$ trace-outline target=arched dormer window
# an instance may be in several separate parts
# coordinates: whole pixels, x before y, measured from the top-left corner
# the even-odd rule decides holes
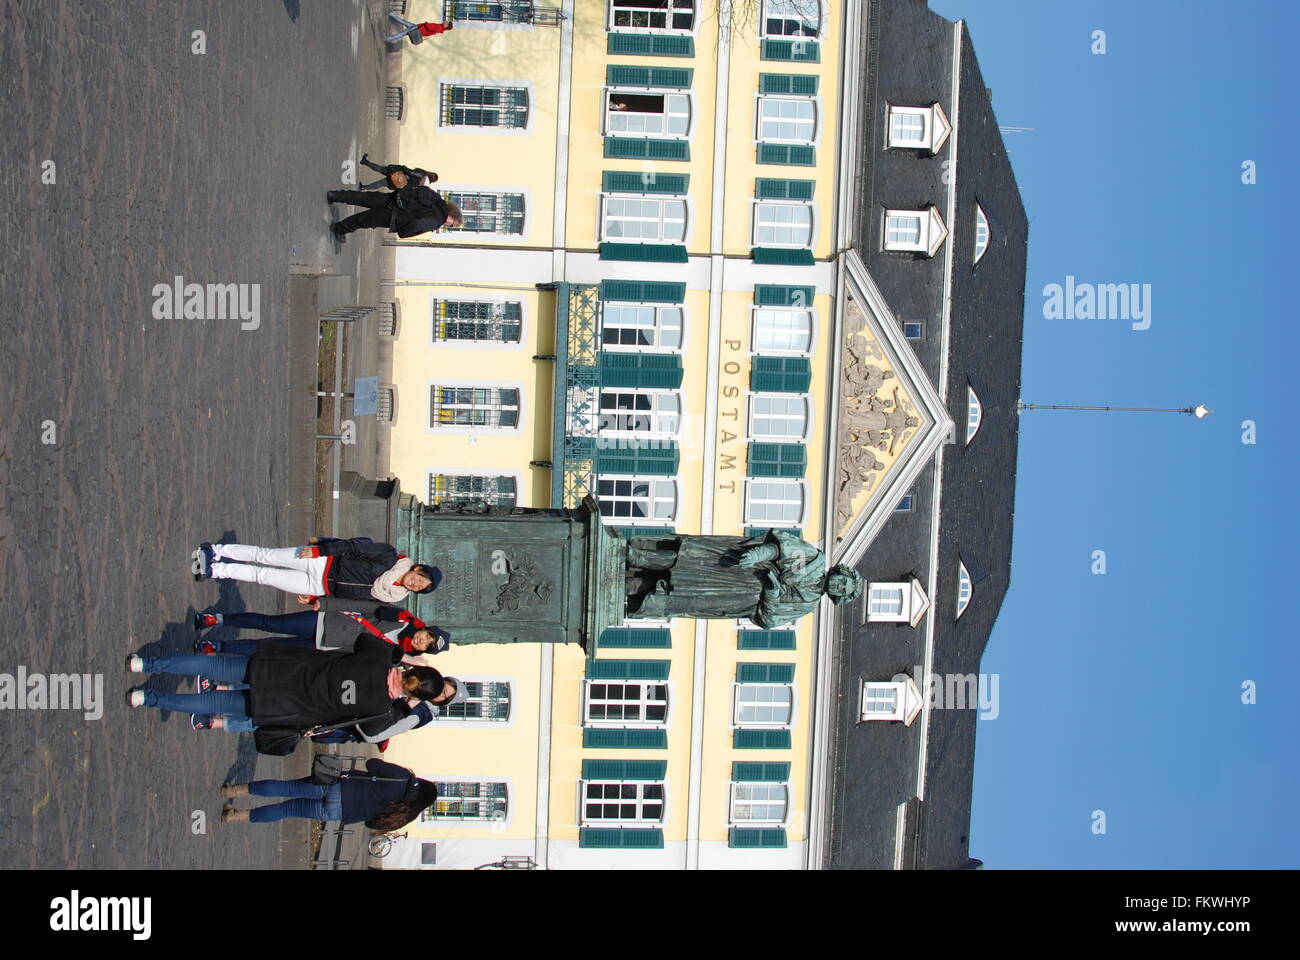
[[[959,575],[956,619],[960,618],[970,603],[973,591],[973,584],[972,579],[964,563],[959,560],[958,577]]]
[[[974,252],[974,263],[978,263],[986,251],[990,241],[990,230],[988,218],[982,208],[977,205],[976,210],[976,228]]]
[[[982,404],[973,389],[968,384],[968,415],[966,431],[966,444],[969,444],[979,429],[982,419]]]

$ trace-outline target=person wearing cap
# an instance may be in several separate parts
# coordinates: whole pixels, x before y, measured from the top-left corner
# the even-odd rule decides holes
[[[197,631],[224,626],[240,630],[258,630],[276,635],[274,641],[316,650],[351,649],[355,643],[358,627],[403,648],[402,662],[411,665],[431,665],[427,657],[445,651],[450,646],[450,633],[435,626],[431,628],[407,610],[383,604],[330,601],[331,609],[275,615],[246,612],[229,614],[199,613],[194,615],[194,626]],[[203,638],[194,643],[195,652],[209,654],[220,652],[250,655],[267,639],[239,639],[216,641]]]
[[[429,593],[437,587],[442,575],[437,568],[415,563],[408,557],[398,554],[393,546],[364,538],[343,539],[317,538],[314,545],[301,547],[270,548],[240,544],[203,543],[195,553],[193,570],[197,579],[230,579],[267,585],[297,596],[300,603],[319,610],[318,597],[329,596],[350,600],[374,600],[390,604],[400,603],[411,593]]]

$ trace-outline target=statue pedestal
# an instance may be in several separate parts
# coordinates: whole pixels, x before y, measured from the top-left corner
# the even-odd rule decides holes
[[[444,579],[433,593],[408,597],[407,606],[419,618],[450,632],[452,643],[513,642],[577,643],[593,655],[599,638],[606,627],[622,625],[624,619],[626,540],[603,524],[591,498],[575,509],[537,509],[488,506],[480,502],[428,507],[404,493],[398,506],[397,550],[419,562],[439,567]]]

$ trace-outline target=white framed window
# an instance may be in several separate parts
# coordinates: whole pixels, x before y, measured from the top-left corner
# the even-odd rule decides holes
[[[518,478],[516,474],[499,474],[431,472],[429,476],[429,500],[430,504],[483,501],[491,505],[516,506],[518,491]]]
[[[960,618],[969,605],[973,592],[973,584],[971,576],[964,563],[959,560],[958,569],[958,589],[956,618]]]
[[[885,250],[918,252],[933,257],[947,236],[947,230],[935,207],[924,210],[901,210],[887,209],[883,218],[883,246]]]
[[[940,105],[936,103],[928,107],[890,106],[887,143],[889,148],[902,148],[923,149],[937,153],[951,132],[951,127]]]
[[[517,428],[519,424],[520,402],[520,390],[511,388],[432,385],[431,391],[430,427],[436,428],[449,426],[499,428]]]
[[[872,582],[868,584],[863,610],[864,622],[889,622],[908,623],[915,628],[929,608],[929,601],[920,582],[914,577],[908,582]]]
[[[978,431],[982,421],[982,405],[974,390],[968,384],[968,415],[965,441],[968,445]]]
[[[661,823],[664,817],[665,797],[663,781],[579,781],[582,814],[581,818],[584,823],[596,822],[601,823],[619,822],[632,823]]]
[[[521,193],[448,189],[442,195],[459,206],[463,215],[463,225],[447,227],[450,232],[485,233],[490,234],[522,235],[525,221],[526,197]]]
[[[435,721],[490,721],[505,722],[510,719],[511,703],[511,683],[504,681],[463,681],[469,699],[456,704],[431,707],[435,712]]]
[[[677,484],[675,478],[602,475],[597,478],[597,498],[603,522],[627,525],[632,520],[638,524],[655,523],[671,524],[675,518],[677,499]]]
[[[910,512],[913,510],[914,494],[907,494],[900,498],[895,507],[895,512]]]
[[[788,785],[780,783],[762,783],[734,782],[731,786],[731,803],[730,820],[736,823],[781,823],[785,821],[788,802]]]
[[[682,139],[689,135],[691,120],[691,99],[687,93],[654,92],[642,89],[609,88],[606,97],[605,130],[608,135],[622,135]]]
[[[508,810],[508,783],[503,781],[435,781],[438,789],[438,798],[433,805],[423,811],[420,818],[421,822],[436,821],[463,821],[474,822],[507,820]]]
[[[523,310],[521,301],[489,301],[438,299],[433,300],[433,341],[456,341],[519,343],[522,335]]]
[[[920,321],[908,321],[903,323],[903,329],[905,338],[915,340],[919,340],[924,338],[924,322]]]
[[[811,349],[813,333],[813,311],[808,309],[798,309],[790,307],[755,307],[753,313],[753,326],[751,348],[754,353],[773,354],[807,354]]]
[[[607,388],[600,391],[600,433],[605,434],[624,434],[674,436],[679,432],[681,413],[681,394],[677,391]]]
[[[682,33],[692,32],[695,25],[695,0],[609,0],[609,30]]]
[[[680,242],[684,240],[686,229],[686,200],[672,198],[606,195],[603,197],[601,240],[633,240],[657,242]]]
[[[817,117],[816,103],[811,97],[791,97],[764,95],[758,97],[757,124],[757,139],[766,142],[812,144],[816,138]]]
[[[750,438],[794,441],[806,438],[809,427],[809,412],[807,396],[792,394],[760,394],[751,395],[748,421]]]
[[[499,24],[531,26],[538,21],[538,13],[533,0],[445,0],[443,22],[454,19],[458,25],[476,25],[491,26]]]
[[[736,683],[735,688],[734,713],[733,722],[736,727],[788,727],[791,722],[794,692],[792,684],[778,683]]]
[[[986,251],[990,241],[990,230],[988,218],[978,203],[976,209],[976,224],[974,254],[973,262],[977,264]]]
[[[746,525],[759,526],[797,526],[803,523],[807,500],[805,482],[798,480],[746,479],[744,517]]]
[[[753,245],[768,247],[811,247],[813,219],[812,205],[808,203],[780,201],[760,200],[754,202],[753,233]]]
[[[636,351],[677,351],[681,349],[683,338],[684,312],[682,306],[605,302],[602,308],[601,327],[602,349]]]
[[[863,681],[861,694],[860,721],[900,721],[910,725],[923,707],[923,699],[919,689],[911,677],[901,673],[890,681]]]
[[[637,727],[662,728],[667,720],[669,689],[667,681],[584,680],[584,722],[595,726]],[[638,627],[647,621],[637,621]]]
[[[763,0],[762,9],[761,35],[769,37],[817,38],[820,32],[821,8],[820,0]]]

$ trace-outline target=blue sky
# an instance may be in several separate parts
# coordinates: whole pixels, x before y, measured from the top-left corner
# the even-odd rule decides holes
[[[1017,0],[930,0],[935,12],[967,22],[1000,124],[1034,128],[1005,136],[1030,221],[1022,390],[1026,402],[1181,407],[1204,402],[1216,412],[1204,423],[1179,415],[1026,412],[1021,421],[1012,584],[983,660],[983,670],[1000,674],[1001,716],[979,722],[970,850],[990,868],[1251,868],[1300,866],[1300,837],[1292,812],[1300,784],[1289,679],[1300,676],[1292,581],[1297,525],[1294,484],[1299,432],[1288,414],[1300,348],[1293,291],[1297,197],[1294,93],[1300,86],[1296,2],[1131,0],[1074,4]],[[1081,282],[1151,284],[1151,327],[1137,332],[1124,320],[1044,319],[1043,288],[1069,275]],[[1107,53],[1092,54],[1092,31],[1105,30]],[[1107,573],[1092,574],[1092,551],[1105,550]],[[1257,184],[1240,181],[1245,160],[1257,163]],[[1257,684],[1257,704],[1241,703],[1245,681]],[[1092,833],[1094,810],[1105,811],[1106,834]],[[1257,443],[1242,443],[1245,420],[1255,422]]]

